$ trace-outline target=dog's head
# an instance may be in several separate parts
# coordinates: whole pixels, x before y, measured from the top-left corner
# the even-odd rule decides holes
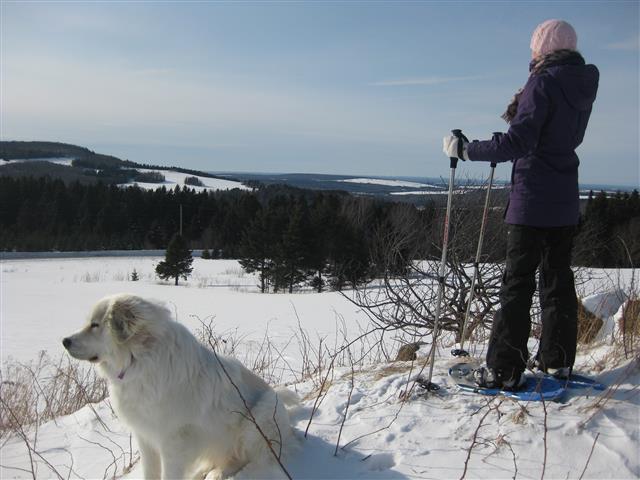
[[[150,322],[166,319],[167,313],[165,308],[155,303],[130,294],[120,294],[112,296],[105,297],[94,306],[84,327],[78,332],[62,340],[63,345],[70,355],[78,359],[93,362],[102,362],[122,356],[122,352],[127,350],[132,351],[134,347],[149,343],[151,336]]]

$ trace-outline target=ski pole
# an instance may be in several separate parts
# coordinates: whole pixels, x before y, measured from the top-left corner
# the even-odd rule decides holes
[[[437,391],[440,387],[432,382],[433,372],[439,325],[439,320],[441,312],[441,305],[444,293],[445,281],[445,274],[449,234],[449,230],[451,210],[455,177],[455,172],[459,158],[463,158],[463,140],[468,142],[467,138],[462,134],[461,130],[455,129],[451,133],[458,138],[458,157],[450,157],[450,171],[449,186],[445,219],[444,226],[442,254],[438,275],[438,290],[435,317],[434,319],[433,336],[429,362],[430,364],[428,379],[422,386],[429,391]]]
[[[464,345],[471,308],[472,303],[474,299],[476,284],[477,279],[479,275],[479,264],[481,256],[486,225],[488,217],[488,211],[496,164],[492,162],[486,195],[479,237],[474,265],[474,271],[472,277],[468,302],[466,308],[460,343],[460,348],[451,350],[451,356],[458,357],[469,356],[469,353],[464,349]],[[500,132],[493,132],[493,138],[495,139],[502,133]]]

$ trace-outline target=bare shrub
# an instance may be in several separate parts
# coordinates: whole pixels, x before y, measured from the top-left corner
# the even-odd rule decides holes
[[[105,274],[100,271],[96,271],[92,272],[86,272],[79,277],[74,277],[74,282],[89,283],[96,283],[105,281]]]
[[[377,230],[373,240],[372,259],[380,275],[379,280],[355,290],[353,294],[344,296],[366,311],[374,324],[383,327],[390,327],[405,334],[405,343],[419,339],[432,331],[438,294],[439,264],[444,211],[436,211],[433,218],[426,218],[406,209],[397,208],[390,217],[389,224]],[[483,210],[473,200],[473,196],[458,194],[451,218],[447,263],[445,269],[445,286],[439,325],[442,331],[452,332],[457,342],[461,340],[467,305],[473,293],[473,300],[465,336],[483,340],[492,322],[494,310],[498,304],[498,292],[502,276],[502,260],[505,254],[503,225],[498,211],[490,211],[481,262],[474,266],[474,259]],[[474,293],[470,291],[471,278],[477,267],[477,280]]]
[[[7,361],[0,372],[0,396],[2,400],[0,408],[0,439],[13,432],[17,432],[25,426],[43,423],[61,416],[75,412],[88,403],[98,403],[107,397],[106,383],[91,369],[82,368],[78,362],[72,360],[67,356],[62,356],[55,362],[45,352],[41,352],[37,360],[30,364]]]
[[[115,273],[114,273],[112,277],[113,281],[117,281],[121,282],[130,280],[129,279],[129,274],[125,272],[119,271]]]
[[[390,358],[384,347],[384,336],[385,330],[375,326],[368,331],[359,326],[352,340],[343,318],[336,316],[336,336],[331,346],[325,337],[319,336],[314,340],[298,321],[297,328],[292,330],[290,339],[283,345],[278,346],[271,339],[268,326],[259,340],[250,339],[247,335],[241,335],[237,328],[220,331],[216,330],[215,317],[211,316],[204,319],[194,316],[200,323],[200,327],[196,329],[195,335],[203,344],[217,353],[237,358],[248,368],[272,384],[295,383],[311,380],[316,387],[323,383],[326,371],[334,368],[354,365],[359,368],[369,365],[389,361]],[[301,361],[298,365],[293,365],[288,361],[284,351],[297,347]]]

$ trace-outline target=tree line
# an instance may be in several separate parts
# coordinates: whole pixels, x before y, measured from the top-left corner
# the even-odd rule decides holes
[[[180,207],[183,213],[182,230],[190,248],[211,250],[211,258],[237,258],[247,271],[258,273],[262,291],[291,291],[303,283],[319,290],[329,287],[339,289],[393,273],[404,274],[413,260],[440,258],[443,207],[430,202],[420,208],[404,203],[394,203],[340,192],[312,191],[280,185],[262,186],[252,191],[235,190],[198,192],[190,188],[145,190],[135,187],[123,188],[102,183],[86,184],[43,178],[24,177],[20,178],[0,177],[0,251],[58,251],[165,249],[176,232],[180,230]],[[640,260],[640,202],[638,191],[610,196],[601,193],[591,195],[584,212],[574,254],[574,264],[595,267],[636,266]],[[457,262],[469,262],[474,258],[482,208],[470,195],[468,201],[458,200],[452,217],[451,238],[456,245]],[[499,205],[490,213],[484,262],[503,262],[505,249],[502,209]],[[383,252],[391,243],[395,249],[392,263]]]
[[[164,249],[180,227],[180,207],[183,213],[182,230],[190,248],[211,250],[211,258],[238,258],[246,270],[258,272],[263,291],[288,291],[305,282],[321,291],[328,283],[336,288],[365,281],[377,273],[370,254],[375,236],[394,222],[392,218],[402,211],[417,218],[432,216],[432,209],[419,210],[409,204],[394,204],[368,198],[355,198],[343,192],[318,192],[279,185],[264,186],[252,192],[239,190],[198,192],[190,188],[144,190],[137,187],[124,188],[101,183],[93,184],[69,183],[44,177],[0,177],[0,249],[6,251],[57,251]]]
[[[574,255],[574,264],[591,267],[622,267],[627,268],[640,266],[640,195],[637,189],[631,192],[618,192],[612,195],[601,192],[595,193],[591,191],[584,211],[581,218],[580,230],[575,242]]]

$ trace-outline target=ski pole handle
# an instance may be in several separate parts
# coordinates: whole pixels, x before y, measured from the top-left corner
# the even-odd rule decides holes
[[[467,142],[469,141],[460,129],[455,129],[451,131],[453,135],[458,138],[458,157],[450,157],[450,168],[454,169],[457,167],[457,163],[460,158],[464,159],[463,155],[464,151],[463,140]]]
[[[492,140],[497,142],[504,133],[502,132],[493,132],[492,135]],[[497,163],[495,162],[491,162],[490,166],[493,168],[497,167]]]

